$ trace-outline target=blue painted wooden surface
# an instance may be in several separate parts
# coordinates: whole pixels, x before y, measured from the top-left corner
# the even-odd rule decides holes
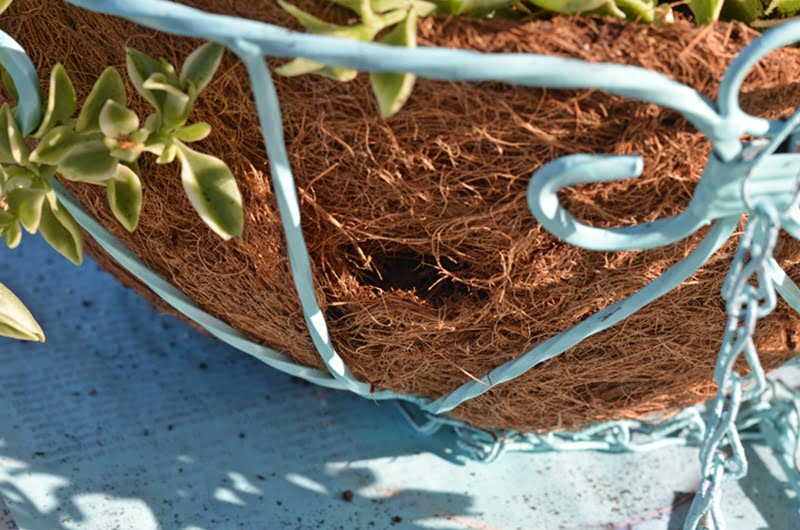
[[[134,293],[123,288],[91,262],[77,269],[33,238],[16,251],[0,253],[0,270],[4,281],[30,305],[49,337],[45,345],[0,340],[0,481],[0,492],[21,529],[271,529],[606,529],[610,528],[679,529],[699,478],[694,448],[676,448],[640,455],[581,453],[550,455],[509,454],[488,466],[462,460],[445,434],[432,440],[412,435],[390,402],[376,403],[345,393],[296,382],[254,359],[154,311]],[[724,498],[730,529],[788,529],[800,526],[798,494],[787,480],[786,471],[765,447],[749,447],[751,474]],[[351,503],[341,497],[348,490],[355,494]]]

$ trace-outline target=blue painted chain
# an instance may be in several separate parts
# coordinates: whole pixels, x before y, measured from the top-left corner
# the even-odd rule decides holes
[[[708,422],[704,422],[697,409],[689,409],[669,419],[656,423],[625,421],[601,423],[579,432],[554,432],[539,434],[510,432],[502,433],[471,427],[455,420],[422,413],[423,422],[419,422],[405,406],[400,406],[404,416],[419,433],[430,435],[447,426],[454,428],[457,446],[469,457],[482,461],[492,461],[508,449],[534,452],[596,450],[614,452],[640,452],[672,445],[695,445],[700,439],[700,458],[702,466],[702,481],[685,523],[684,530],[721,530],[725,528],[720,505],[723,481],[728,477],[738,479],[747,474],[747,462],[739,433],[758,430],[748,438],[769,441],[769,428],[781,439],[790,443],[795,467],[800,468],[800,401],[797,394],[780,382],[768,382],[759,360],[753,337],[757,322],[775,309],[778,296],[770,276],[771,262],[780,227],[778,213],[768,203],[759,203],[750,216],[722,290],[728,319],[714,374],[719,389]],[[743,356],[750,373],[742,377],[734,366]],[[742,403],[755,401],[737,422]]]
[[[759,203],[749,218],[722,291],[728,319],[714,374],[718,389],[706,435],[700,449],[700,458],[702,466],[702,481],[684,526],[685,530],[722,530],[725,526],[720,507],[722,482],[728,476],[738,479],[747,474],[747,461],[735,422],[742,403],[761,396],[767,388],[764,372],[759,360],[753,337],[757,321],[774,311],[777,301],[777,295],[770,277],[770,262],[777,240],[780,226],[777,211],[766,203]],[[743,356],[748,366],[750,374],[741,377],[734,364]]]
[[[796,390],[779,380],[768,381],[768,389],[760,398],[747,403],[740,412],[737,421],[737,428],[743,441],[766,443],[788,458],[788,466],[796,471],[800,472],[800,396]]]
[[[433,415],[423,411],[411,410],[410,406],[401,402],[396,403],[402,415],[416,432],[429,437],[446,428],[451,428],[455,436],[455,444],[467,458],[483,462],[494,461],[506,452],[525,452],[530,453],[596,451],[620,453],[645,452],[671,446],[697,446],[705,434],[705,423],[697,407],[686,409],[671,417],[657,422],[649,422],[634,420],[611,421],[596,424],[579,431],[552,431],[545,433],[530,433],[481,429],[451,418]]]
[[[284,230],[289,262],[310,335],[326,370],[298,364],[293,359],[256,342],[206,312],[144,264],[84,210],[66,190],[54,184],[61,201],[74,217],[113,258],[173,307],[225,342],[283,371],[327,387],[346,389],[371,399],[403,399],[422,408],[422,423],[404,412],[420,432],[431,434],[448,425],[454,430],[459,447],[480,461],[496,458],[503,450],[554,451],[582,450],[635,451],[671,444],[695,443],[705,434],[701,449],[703,479],[685,529],[721,529],[720,494],[723,478],[744,476],[747,466],[739,431],[751,438],[780,438],[781,442],[793,441],[797,461],[799,411],[796,396],[779,385],[766,383],[752,338],[757,321],[776,307],[776,290],[789,305],[800,312],[800,291],[772,257],[779,227],[800,240],[800,211],[796,198],[800,154],[782,149],[783,144],[800,145],[800,112],[788,119],[769,120],[748,114],[738,107],[740,88],[749,71],[769,52],[800,41],[800,21],[776,27],[752,42],[728,67],[716,103],[690,87],[643,68],[614,64],[588,64],[583,61],[530,54],[485,54],[464,50],[422,47],[406,49],[327,36],[300,34],[262,22],[207,13],[167,0],[66,0],[76,6],[124,18],[158,30],[223,43],[241,59],[248,69],[270,164],[270,172]],[[525,86],[558,89],[595,89],[676,110],[712,141],[713,152],[688,208],[677,216],[631,226],[600,228],[584,225],[558,203],[558,190],[566,186],[636,177],[642,174],[643,162],[638,156],[570,155],[547,164],[532,177],[528,194],[529,208],[538,222],[559,239],[584,248],[603,251],[637,250],[669,245],[712,225],[695,250],[636,293],[600,311],[518,357],[436,399],[377,390],[354,376],[331,342],[324,311],[316,296],[310,258],[303,234],[299,199],[283,136],[280,103],[265,57],[300,57],[328,65],[365,71],[408,72],[421,77],[457,81],[500,81]],[[728,322],[715,373],[719,389],[707,426],[691,411],[656,425],[639,422],[616,422],[597,425],[579,433],[556,432],[543,435],[487,431],[437,416],[516,378],[592,336],[620,322],[690,278],[732,235],[743,213],[751,214],[724,289]],[[0,61],[26,96],[17,113],[23,130],[30,130],[42,112],[35,66],[16,42],[0,31]],[[735,364],[743,356],[750,371],[746,377],[737,373]],[[759,152],[756,161],[744,155],[753,147]],[[742,142],[743,137],[760,139],[756,142]]]
[[[494,461],[507,452],[537,453],[595,451],[615,453],[641,453],[673,446],[700,446],[707,430],[706,421],[700,407],[687,408],[666,419],[650,421],[628,420],[603,422],[578,431],[553,431],[545,433],[529,433],[481,429],[448,417],[434,415],[397,400],[396,405],[402,416],[417,433],[424,436],[433,436],[448,428],[454,436],[456,446],[466,458],[486,463]],[[779,380],[766,381],[767,390],[757,398],[743,404],[736,420],[736,427],[742,440],[769,445],[778,452],[790,455],[792,467],[800,472],[800,393]]]
[[[451,419],[422,413],[423,422],[418,421],[405,406],[400,406],[404,416],[419,433],[431,435],[448,426],[454,429],[457,445],[467,456],[480,461],[492,461],[509,449],[535,452],[595,450],[613,452],[640,452],[672,445],[696,445],[701,439],[700,458],[702,466],[702,481],[685,523],[684,530],[721,530],[725,528],[720,502],[723,482],[727,477],[738,479],[747,474],[747,462],[739,433],[746,432],[751,440],[790,442],[795,467],[800,469],[800,400],[795,392],[779,382],[768,382],[759,360],[753,337],[758,320],[770,314],[777,305],[777,294],[770,276],[771,259],[777,240],[780,226],[777,211],[766,203],[759,203],[750,216],[722,290],[728,316],[725,334],[721,345],[714,376],[719,388],[707,424],[696,409],[689,409],[669,419],[655,423],[624,421],[602,423],[577,432],[554,432],[539,434],[510,432],[504,433],[475,428]],[[743,356],[750,373],[742,377],[734,366]],[[738,419],[742,403],[755,402]]]

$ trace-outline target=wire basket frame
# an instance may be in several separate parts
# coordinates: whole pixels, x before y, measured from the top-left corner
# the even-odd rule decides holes
[[[121,265],[174,308],[223,341],[284,372],[330,388],[345,389],[371,399],[400,399],[417,405],[430,425],[406,415],[421,431],[431,431],[448,422],[436,417],[521,375],[594,335],[620,322],[688,279],[732,236],[743,215],[749,214],[748,226],[723,291],[729,318],[715,376],[719,389],[702,445],[703,483],[685,528],[723,528],[718,507],[719,485],[725,473],[739,477],[746,471],[736,421],[742,402],[760,400],[770,387],[764,378],[752,338],[756,322],[774,309],[778,295],[800,313],[800,290],[771,255],[779,228],[800,240],[799,176],[800,154],[780,150],[782,145],[795,146],[800,138],[800,112],[787,119],[770,120],[745,113],[738,104],[739,92],[745,76],[761,58],[778,48],[800,41],[800,21],[772,28],[745,48],[727,70],[714,103],[692,88],[644,68],[530,54],[491,54],[443,48],[408,48],[293,32],[267,23],[209,13],[165,0],[66,0],[76,6],[126,19],[163,32],[220,42],[238,56],[247,67],[269,158],[271,178],[279,208],[292,274],[310,336],[327,370],[304,366],[285,355],[256,342],[199,308],[193,301],[148,268],[100,224],[59,183],[53,183],[60,199],[82,227]],[[555,236],[576,246],[599,251],[642,250],[671,244],[711,225],[703,240],[690,254],[633,295],[607,307],[511,361],[437,399],[397,394],[360,381],[349,369],[332,344],[324,313],[315,294],[311,262],[302,229],[299,199],[284,140],[280,104],[266,58],[304,58],[332,66],[372,72],[408,72],[424,78],[460,81],[497,81],[526,86],[557,89],[596,89],[676,110],[711,140],[713,149],[689,207],[677,216],[620,228],[595,228],[579,222],[559,203],[558,192],[562,187],[638,177],[643,169],[642,157],[587,154],[564,156],[539,169],[530,181],[527,198],[533,217]],[[0,61],[21,89],[17,118],[24,133],[32,130],[41,114],[38,77],[25,52],[8,35],[0,34]],[[589,448],[631,449],[624,431],[595,429],[609,443]],[[798,408],[783,408],[783,413],[793,416],[786,430],[797,444]],[[744,355],[752,375],[742,378],[733,369],[734,361]],[[557,447],[557,439],[520,437],[538,447]],[[464,432],[467,445],[481,438],[481,432]],[[683,429],[664,429],[666,440]],[[731,457],[719,449],[723,443],[733,448]],[[697,429],[687,428],[691,436],[698,439]]]
[[[749,210],[738,192],[745,175],[750,174],[752,194],[776,200],[779,210],[788,209],[786,189],[794,190],[795,178],[800,171],[800,157],[780,155],[781,160],[763,156],[757,171],[749,172],[757,164],[741,158],[748,145],[740,141],[741,136],[771,136],[794,125],[749,115],[740,109],[737,97],[744,77],[756,62],[771,51],[800,39],[800,24],[789,24],[770,31],[743,51],[723,78],[717,105],[693,89],[645,68],[520,53],[491,54],[442,48],[407,48],[295,32],[262,22],[209,13],[163,0],[68,0],[77,6],[127,19],[156,30],[221,42],[241,58],[248,68],[270,163],[271,176],[282,220],[293,277],[310,334],[328,372],[299,365],[286,356],[254,342],[208,314],[146,268],[130,252],[88,215],[62,187],[57,190],[72,214],[114,258],[179,311],[230,344],[282,370],[324,386],[345,389],[373,399],[407,399],[433,414],[442,414],[560,354],[581,341],[616,324],[686,280],[731,237],[741,215]],[[673,218],[616,229],[591,228],[576,220],[558,204],[557,191],[562,187],[581,183],[606,181],[639,176],[643,165],[639,156],[578,155],[563,157],[540,169],[529,183],[528,201],[535,218],[554,235],[570,243],[594,250],[634,250],[666,245],[688,236],[704,225],[713,224],[708,234],[692,253],[635,294],[596,313],[573,328],[560,333],[513,360],[435,400],[374,389],[354,376],[330,341],[327,323],[314,291],[310,259],[301,227],[299,201],[284,142],[280,105],[265,57],[301,57],[334,66],[362,71],[408,72],[426,78],[471,81],[489,80],[556,89],[597,89],[674,109],[682,114],[712,141],[714,151],[691,205],[684,214]],[[772,276],[781,294],[793,308],[800,310],[800,291],[774,262]],[[781,224],[790,234],[800,235],[800,209],[794,208]]]

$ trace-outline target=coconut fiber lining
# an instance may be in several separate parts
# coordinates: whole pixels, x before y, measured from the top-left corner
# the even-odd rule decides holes
[[[531,175],[546,162],[570,153],[640,153],[646,158],[643,178],[574,188],[563,193],[564,204],[578,217],[596,225],[632,224],[678,213],[687,205],[710,148],[707,140],[675,112],[598,92],[538,90],[488,82],[473,84],[420,80],[407,105],[392,119],[381,120],[364,74],[350,84],[317,77],[277,78],[288,150],[301,197],[305,233],[314,267],[316,286],[335,346],[356,375],[378,388],[436,398],[483,374],[644,286],[695,248],[702,234],[668,247],[639,252],[605,253],[585,251],[554,239],[535,222],[526,204],[525,191]],[[145,199],[139,230],[130,235],[112,219],[102,188],[70,184],[82,202],[142,260],[210,312],[259,341],[310,365],[322,366],[307,333],[289,269],[264,149],[244,67],[230,53],[214,82],[201,97],[194,118],[212,123],[214,132],[201,148],[224,159],[233,168],[244,196],[246,224],[243,236],[224,243],[207,229],[192,210],[182,191],[177,166],[144,165]],[[736,245],[729,243],[686,283],[625,321],[457,409],[452,414],[477,425],[532,430],[573,427],[596,421],[667,412],[709,398],[714,391],[712,371],[726,316],[719,290]],[[662,72],[713,97],[728,63],[756,34],[739,23],[698,28],[683,20],[659,29],[607,20],[556,17],[521,23],[459,19],[422,21],[422,43],[495,52],[529,52],[637,65]],[[132,46],[179,64],[197,42],[162,34],[117,19],[85,12],[57,0],[18,0],[2,24],[31,54],[44,79],[55,62],[63,62],[83,96],[106,65],[124,66],[124,47]],[[784,49],[765,59],[743,85],[742,106],[752,113],[776,118],[800,106],[800,49]],[[794,354],[798,321],[783,304],[759,326],[758,339],[765,367],[774,367]],[[191,0],[189,5],[297,28],[293,21],[271,0]],[[783,236],[777,256],[792,277],[800,278],[800,244]],[[143,290],[90,243],[90,252],[128,284]],[[311,11],[321,2],[298,2]],[[331,18],[347,17],[341,11],[329,10]]]

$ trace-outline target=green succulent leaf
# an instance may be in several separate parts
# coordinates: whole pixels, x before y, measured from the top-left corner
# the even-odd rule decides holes
[[[47,242],[56,250],[75,264],[80,265],[83,259],[83,240],[79,226],[72,216],[59,202],[54,191],[49,191],[42,207],[39,231]]]
[[[14,293],[4,285],[0,283],[0,335],[19,340],[45,342],[45,336],[41,328],[30,312]]]
[[[27,168],[11,164],[3,166],[0,166],[0,175],[2,175],[4,193],[9,193],[11,190],[31,187],[37,176],[34,172]]]
[[[285,77],[291,77],[321,72],[322,70],[326,68],[324,64],[302,58],[298,58],[276,68],[277,73]],[[358,76],[356,70],[350,70],[356,74],[352,77]]]
[[[725,0],[720,13],[720,20],[738,20],[749,24],[760,17],[764,14],[764,5],[761,0]],[[800,0],[791,0],[795,5],[795,12],[800,6]],[[787,16],[795,13],[781,13],[782,15]]]
[[[391,117],[400,110],[410,96],[416,81],[416,76],[407,73],[375,72],[370,74],[372,88],[377,100],[381,115],[385,118]],[[410,10],[406,19],[381,39],[381,43],[412,48],[416,47],[417,39],[417,17],[414,11]]]
[[[27,232],[34,234],[38,229],[40,224],[42,209],[46,195],[47,190],[42,188],[19,188],[8,193],[7,200],[10,206],[10,210],[20,222]]]
[[[3,103],[2,107],[0,107],[0,163],[5,164],[18,164],[22,161],[27,161],[28,157],[25,153],[28,149],[23,136],[15,119],[13,112],[7,103]]]
[[[168,83],[179,88],[181,84],[180,79],[174,66],[166,59],[162,57],[158,60],[161,62],[163,71],[165,74]]]
[[[178,154],[178,150],[173,140],[169,140],[164,144],[158,157],[156,161],[157,164],[162,165],[170,164],[174,161]]]
[[[215,232],[225,240],[242,233],[244,220],[241,195],[232,173],[225,163],[214,157],[196,152],[180,142],[175,142],[178,157],[182,165],[182,181],[189,200],[204,222]]]
[[[332,35],[347,27],[329,23],[320,19],[284,0],[278,0],[279,6],[291,15],[308,31],[312,33]],[[358,1],[360,6],[360,0]]]
[[[183,99],[188,102],[189,96],[178,86],[171,83],[167,75],[160,73],[154,73],[149,78],[144,81],[143,86],[147,90],[167,93]]]
[[[302,58],[298,58],[277,68],[275,72],[285,77],[291,77],[313,73],[339,81],[344,82],[349,82],[356,78],[358,74],[357,70],[335,67],[329,67],[321,63]]]
[[[59,63],[53,68],[50,78],[50,85],[46,110],[41,124],[34,136],[36,138],[41,138],[48,132],[59,124],[67,120],[73,115],[77,108],[77,102],[75,89],[64,67]]]
[[[279,5],[296,19],[308,32],[316,34],[340,37],[354,40],[371,41],[382,28],[373,25],[361,24],[357,24],[349,26],[344,26],[326,22],[283,0],[278,0]],[[396,23],[403,18],[402,17],[394,22]]]
[[[191,110],[193,99],[190,95],[186,93],[180,88],[172,84],[168,76],[161,73],[155,73],[143,83],[144,89],[152,92],[159,102],[156,108],[160,117],[160,129],[166,131],[170,131],[183,125],[186,121]]]
[[[142,185],[139,175],[130,167],[120,164],[113,177],[107,183],[107,196],[110,207],[115,217],[129,232],[133,232],[138,225],[142,204]]]
[[[135,131],[139,128],[139,119],[136,113],[115,101],[109,99],[102,108],[99,117],[99,125],[100,129],[105,136],[111,138],[117,138],[126,137]]]
[[[224,54],[224,47],[216,43],[210,42],[201,46],[190,54],[185,61],[180,74],[180,82],[185,88],[191,81],[198,92],[204,90],[211,81],[220,65]]]
[[[71,127],[67,126],[59,126],[49,131],[41,140],[30,156],[30,160],[37,164],[43,164],[57,166],[69,155],[72,150],[85,141],[79,134],[75,133]]]
[[[195,142],[203,140],[211,133],[212,129],[208,123],[203,122],[199,122],[189,126],[183,127],[174,132],[175,138],[184,142]]]
[[[153,91],[144,87],[145,82],[155,74],[162,74],[166,77],[168,73],[164,65],[150,56],[132,48],[126,49],[126,61],[129,78],[137,91],[143,97],[159,112],[162,105],[163,95],[154,93]]]
[[[499,11],[521,3],[517,0],[434,0],[439,7],[439,11],[443,14],[468,15],[476,17],[482,17],[489,16]],[[536,1],[531,1],[532,4],[539,5]],[[567,11],[557,11],[561,13]],[[576,12],[581,10],[570,11]]]
[[[28,163],[30,152],[25,142],[24,137],[8,104],[4,104],[0,110],[0,163],[25,165]]]
[[[698,25],[706,25],[716,21],[719,19],[724,0],[689,0],[688,5],[694,16],[695,20]]]
[[[139,93],[153,106],[156,111],[155,117],[149,117],[145,125],[151,132],[160,131],[171,131],[183,125],[188,118],[194,99],[197,94],[197,89],[193,81],[187,80],[187,91],[182,90],[181,83],[172,66],[165,62],[160,62],[145,54],[133,49],[127,49],[127,61],[129,77]],[[200,73],[198,63],[196,73]]]
[[[372,41],[380,31],[400,22],[406,18],[407,9],[398,9],[381,16],[376,16],[370,6],[369,0],[356,0],[342,4],[361,14],[364,23],[348,26],[344,26],[328,23],[283,0],[278,0],[281,7],[294,17],[308,31],[312,33],[362,41]],[[344,82],[351,81],[357,77],[358,72],[351,69],[336,67],[332,67],[304,58],[298,58],[277,68],[276,72],[280,75],[287,77],[309,74],[313,73]]]
[[[371,0],[370,6],[373,12],[381,14],[391,11],[408,8],[412,1],[413,0]],[[334,3],[351,10],[360,15],[362,12],[362,4],[364,0],[330,0]]]
[[[616,5],[625,15],[628,20],[633,20],[648,24],[661,24],[673,21],[671,9],[668,4],[659,5],[653,0],[615,0]],[[761,0],[754,0],[759,2]]]
[[[772,0],[763,14],[770,15],[776,12],[783,17],[786,17],[796,15],[800,10],[800,0]],[[743,2],[747,0],[739,0]]]
[[[86,100],[79,115],[76,126],[76,131],[80,133],[85,132],[100,131],[100,115],[104,107],[109,100],[113,101],[121,105],[125,105],[127,99],[126,90],[122,79],[118,71],[112,67],[108,67],[98,79]]]
[[[15,217],[8,211],[4,209],[0,209],[0,232],[7,226],[13,222],[15,222]]]
[[[148,136],[154,133],[158,132],[160,125],[160,117],[156,114],[150,114],[145,120],[143,130],[147,132]]]
[[[558,13],[571,14],[591,14],[605,16],[611,16],[617,18],[625,18],[625,12],[620,9],[614,0],[530,0],[530,3],[545,10]]]
[[[0,68],[0,78],[4,87],[8,94],[14,102],[19,102],[19,95],[14,80],[5,68]]]
[[[12,249],[16,248],[20,244],[22,237],[22,231],[19,222],[15,220],[6,226],[3,231],[3,237],[6,244],[8,248]]]
[[[82,143],[71,151],[67,157],[59,164],[58,171],[68,180],[98,184],[103,183],[115,174],[119,161],[111,156],[109,149],[102,140],[91,140]]]
[[[129,136],[129,141],[144,144],[149,137],[151,133],[146,129],[143,128],[133,132]]]

